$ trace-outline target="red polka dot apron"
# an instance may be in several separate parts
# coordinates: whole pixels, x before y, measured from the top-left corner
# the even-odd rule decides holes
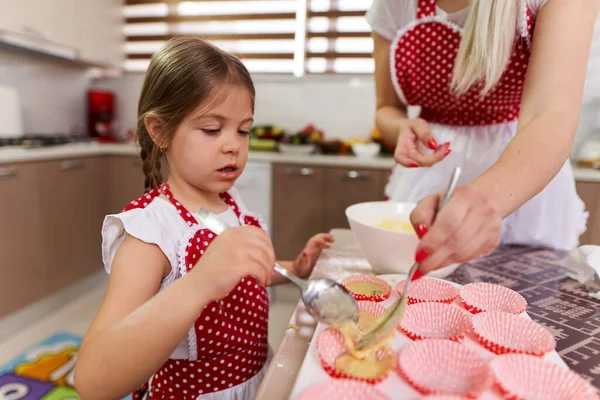
[[[421,106],[421,117],[427,121],[441,124],[470,126],[495,124],[507,122],[518,119],[525,75],[530,55],[529,44],[533,29],[533,19],[530,10],[525,6],[523,10],[519,30],[510,60],[498,84],[482,99],[479,94],[482,85],[476,85],[459,98],[452,92],[450,85],[455,62],[462,37],[462,28],[436,15],[436,0],[417,0],[417,19],[407,27],[399,31],[392,43],[390,58],[392,81],[399,97],[405,104]]]
[[[213,393],[239,385],[254,377],[265,365],[268,354],[268,322],[269,302],[266,289],[259,286],[254,278],[248,277],[243,279],[225,298],[208,304],[201,312],[188,334],[189,348],[189,359],[169,359],[152,377],[149,382],[133,394],[134,399],[150,398],[155,399],[194,399],[203,394]],[[185,275],[194,267],[212,241],[217,235],[208,229],[201,227],[193,215],[174,198],[167,184],[163,184],[130,204],[125,210],[145,207],[156,197],[162,194],[175,206],[178,212],[191,228],[189,234],[182,243],[179,256],[181,274]],[[230,194],[224,192],[221,197],[239,218],[240,224],[261,227],[257,217],[242,212]]]

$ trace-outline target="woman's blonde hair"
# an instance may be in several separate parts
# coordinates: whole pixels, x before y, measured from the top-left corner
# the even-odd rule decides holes
[[[515,37],[519,28],[519,22],[523,5],[522,0],[470,0],[470,12],[465,24],[464,33],[457,56],[452,79],[452,87],[457,94],[464,94],[474,85],[482,83],[481,97],[487,94],[499,81],[509,61],[514,45]]]

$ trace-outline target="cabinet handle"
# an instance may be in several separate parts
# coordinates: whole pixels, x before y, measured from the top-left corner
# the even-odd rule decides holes
[[[352,171],[348,171],[344,176],[344,179],[357,180],[367,180],[370,178],[370,174],[367,172],[363,172],[351,170]]]
[[[74,170],[78,170],[84,168],[85,165],[83,161],[79,160],[67,160],[60,163],[60,169],[63,171]]]
[[[286,169],[287,176],[313,176],[315,171],[311,168],[290,168]]]
[[[13,177],[17,175],[17,169],[13,167],[9,167],[5,168],[0,168],[0,178],[8,178]]]

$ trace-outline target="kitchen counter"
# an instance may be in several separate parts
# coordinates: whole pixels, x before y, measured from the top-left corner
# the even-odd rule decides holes
[[[595,387],[600,388],[600,379],[597,362],[600,351],[600,301],[589,296],[583,287],[566,276],[566,272],[560,265],[565,253],[524,247],[508,247],[500,249],[491,255],[471,263],[462,265],[446,279],[462,284],[479,281],[492,282],[513,289],[525,297],[528,303],[528,314],[536,321],[551,331],[557,340],[557,352],[570,367],[590,381]],[[316,323],[300,301],[289,323],[299,327],[298,331],[288,328],[285,333],[256,396],[256,400],[288,399],[292,390],[316,328]],[[336,240],[334,246],[322,254],[311,277],[326,277],[337,281],[354,274],[375,274],[361,254],[350,230],[334,230],[333,234]]]
[[[107,155],[113,155],[134,156],[140,153],[138,149],[134,144],[110,144],[88,143],[79,143],[41,148],[29,148],[10,147],[0,148],[0,164],[17,163],[87,157]],[[350,155],[317,155],[285,154],[274,152],[264,152],[250,151],[248,161],[259,162],[284,163],[288,164],[361,168],[384,169],[391,169],[395,163],[391,157],[361,158]],[[586,169],[573,166],[573,170],[576,181],[587,182],[600,182],[600,170]]]

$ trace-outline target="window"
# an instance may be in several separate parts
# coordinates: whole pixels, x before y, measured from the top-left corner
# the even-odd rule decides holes
[[[127,57],[124,68],[129,71],[142,71],[147,68],[151,55],[174,35],[194,35],[207,39],[226,50],[240,56],[250,71],[254,73],[280,73],[297,75],[327,73],[372,73],[374,68],[370,30],[364,15],[373,0],[232,0],[176,1],[160,2],[156,0],[126,0],[124,11],[125,22],[124,31],[126,37],[125,50]]]

